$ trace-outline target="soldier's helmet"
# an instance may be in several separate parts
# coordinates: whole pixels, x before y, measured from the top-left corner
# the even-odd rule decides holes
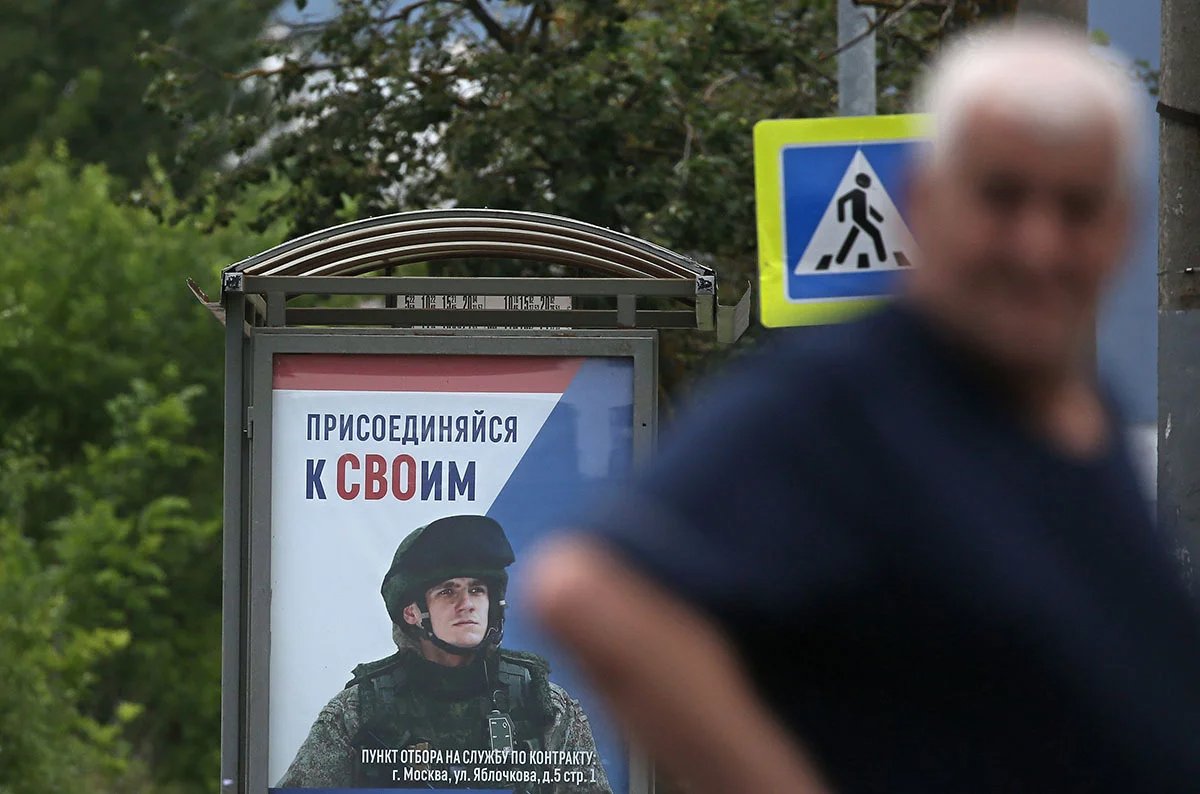
[[[503,630],[503,614],[508,578],[506,568],[515,561],[515,555],[502,527],[492,518],[475,515],[458,515],[438,519],[411,532],[399,545],[381,585],[381,594],[393,622],[402,627],[408,626],[402,614],[405,607],[415,602],[422,609],[424,633],[440,647],[457,652],[462,651],[444,643],[432,633],[425,596],[429,588],[448,579],[462,577],[476,578],[488,584],[490,602],[488,635],[481,644],[498,644]]]

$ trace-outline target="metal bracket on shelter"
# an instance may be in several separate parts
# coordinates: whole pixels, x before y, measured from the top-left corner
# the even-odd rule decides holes
[[[222,272],[222,299],[218,305],[196,294],[211,309],[228,308],[231,296],[244,296],[248,327],[332,326],[345,327],[479,326],[590,329],[613,328],[690,328],[716,331],[719,341],[729,343],[738,339],[748,326],[751,299],[749,287],[734,306],[718,303],[716,275],[712,268],[643,239],[558,216],[515,211],[456,209],[408,212],[354,222],[305,235],[230,266]],[[450,259],[536,260],[558,265],[572,272],[561,277],[438,277],[386,275],[397,266]],[[507,298],[503,308],[433,308],[401,296],[495,296]],[[563,296],[587,299],[588,308],[529,308],[529,302],[514,298]],[[358,295],[360,302],[333,306],[289,305],[296,297]]]

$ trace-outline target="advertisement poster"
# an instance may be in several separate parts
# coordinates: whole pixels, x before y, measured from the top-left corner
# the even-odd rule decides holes
[[[268,774],[272,791],[457,790],[603,794],[629,791],[629,751],[596,697],[536,628],[519,595],[529,551],[598,485],[625,474],[633,459],[633,359],[619,357],[280,354],[274,357],[271,450],[271,580]]]

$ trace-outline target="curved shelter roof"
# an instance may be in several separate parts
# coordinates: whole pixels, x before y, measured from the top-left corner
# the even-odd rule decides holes
[[[230,266],[226,271],[252,276],[353,276],[403,264],[446,259],[495,258],[550,262],[573,266],[607,276],[668,279],[714,277],[713,269],[689,258],[639,238],[583,222],[546,214],[503,210],[457,209],[407,212],[348,223],[302,236]]]
[[[449,209],[406,212],[357,221],[310,233],[226,267],[222,275],[222,294],[246,294],[251,308],[250,325],[286,326],[307,325],[462,326],[604,328],[639,327],[717,329],[719,337],[734,340],[749,323],[749,290],[735,307],[719,306],[716,300],[716,274],[711,267],[646,240],[576,220],[540,213],[484,209]],[[534,261],[564,265],[572,270],[569,277],[451,277],[391,276],[392,267],[448,259],[476,259]],[[587,297],[586,308],[514,308],[529,305],[518,301],[507,307],[438,309],[399,305],[400,295]],[[292,298],[304,295],[384,295],[386,306],[318,307],[287,304]]]

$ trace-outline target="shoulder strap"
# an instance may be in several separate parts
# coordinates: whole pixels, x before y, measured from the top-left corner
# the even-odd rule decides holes
[[[381,660],[362,664],[355,667],[352,672],[353,678],[346,684],[346,688],[357,685],[358,691],[360,724],[364,730],[372,723],[372,719],[380,713],[380,708],[394,703],[397,688],[403,686],[407,676],[401,652]]]
[[[359,750],[366,748],[389,750],[407,746],[411,738],[397,712],[397,689],[402,686],[407,677],[407,671],[401,660],[393,660],[388,664],[360,665],[354,669],[355,676],[346,686],[357,686],[359,725],[357,732],[351,739],[353,772],[352,777],[355,788],[377,789],[391,785],[391,776],[383,766],[363,763]]]
[[[549,665],[542,659],[534,654],[505,650],[500,650],[497,677],[505,689],[509,700],[509,708],[515,716],[521,715],[537,726],[539,733],[553,722],[553,708],[549,685]]]
[[[373,677],[400,664],[403,659],[404,652],[399,651],[383,659],[357,665],[352,671],[352,679],[348,681],[344,688],[360,682],[360,680]]]
[[[518,712],[525,709],[529,694],[532,687],[533,678],[529,669],[501,658],[498,665],[497,677],[507,693],[508,699],[508,708],[513,711]]]

